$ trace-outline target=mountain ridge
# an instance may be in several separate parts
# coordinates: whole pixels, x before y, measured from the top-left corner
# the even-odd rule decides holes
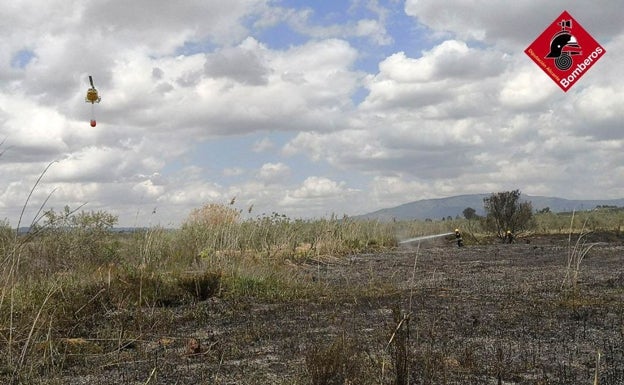
[[[382,209],[353,217],[357,219],[375,219],[384,221],[397,220],[416,220],[439,219],[458,216],[463,217],[463,210],[469,207],[474,209],[478,215],[485,215],[483,204],[483,199],[489,197],[492,193],[484,194],[466,194],[443,198],[424,199],[403,204],[393,207]],[[533,210],[538,211],[548,207],[551,212],[583,211],[593,209],[598,206],[611,206],[624,207],[624,198],[616,199],[577,199],[573,200],[555,197],[520,195],[520,201],[531,201]]]

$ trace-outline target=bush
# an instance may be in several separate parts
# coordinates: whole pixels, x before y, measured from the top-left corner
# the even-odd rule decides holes
[[[486,212],[485,227],[491,231],[496,232],[498,237],[503,238],[508,230],[515,234],[516,233],[533,227],[533,212],[531,202],[520,202],[520,196],[521,194],[519,190],[495,193],[484,199],[484,207]]]
[[[117,222],[117,216],[111,214],[104,211],[97,211],[76,213],[66,206],[62,212],[56,212],[51,209],[44,214],[44,225],[35,225],[31,230],[30,241],[25,241],[32,258],[44,273],[53,273],[59,271],[67,271],[110,263],[117,259],[117,244],[113,239],[112,228]]]

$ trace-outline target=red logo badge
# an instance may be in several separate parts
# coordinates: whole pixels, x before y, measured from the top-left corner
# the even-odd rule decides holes
[[[605,49],[596,42],[593,37],[565,10],[524,52],[552,79],[557,83],[564,92],[571,88],[585,73],[590,68],[606,53]]]

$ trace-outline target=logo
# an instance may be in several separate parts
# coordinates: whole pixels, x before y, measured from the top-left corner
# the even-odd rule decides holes
[[[524,52],[565,92],[573,86],[607,51],[593,39],[593,37],[565,10]]]

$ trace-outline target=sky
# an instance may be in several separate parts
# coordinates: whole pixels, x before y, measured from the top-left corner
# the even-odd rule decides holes
[[[249,218],[280,213],[292,218],[318,218],[361,214],[422,199],[519,189],[524,194],[579,199],[624,198],[624,72],[624,8],[620,0],[574,1],[504,0],[307,0],[18,0],[0,3],[0,221],[28,226],[45,210],[77,209],[117,214],[120,226],[179,226],[193,209],[212,203],[231,205]],[[523,51],[565,10],[607,51],[570,90],[564,92]],[[102,101],[92,106],[84,101],[91,75]],[[93,115],[98,126],[88,125]]]

